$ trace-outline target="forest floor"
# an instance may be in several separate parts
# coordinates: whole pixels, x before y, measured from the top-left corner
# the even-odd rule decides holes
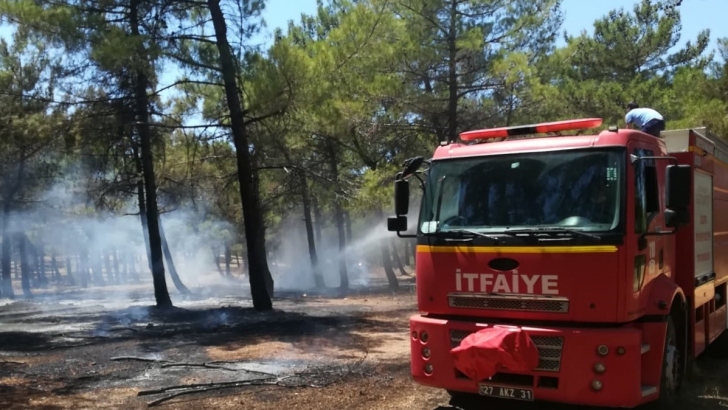
[[[394,294],[386,289],[382,275],[375,275],[370,287],[343,295],[277,292],[273,311],[264,313],[252,311],[246,285],[239,280],[213,287],[193,288],[194,296],[172,295],[177,308],[163,312],[151,307],[149,284],[71,290],[60,293],[53,289],[30,300],[0,301],[0,409],[141,409],[158,407],[164,409],[373,409],[451,410],[446,392],[415,385],[409,375],[408,318],[417,311],[411,279],[402,279],[402,289]],[[702,359],[698,361],[700,377],[685,394],[685,407],[694,410],[728,408],[728,361]],[[537,408],[519,403],[494,402],[487,408]],[[182,389],[141,393],[182,385],[199,385]],[[538,408],[567,409],[563,406],[543,405]],[[170,399],[173,393],[186,393]],[[168,399],[151,406],[155,400]]]

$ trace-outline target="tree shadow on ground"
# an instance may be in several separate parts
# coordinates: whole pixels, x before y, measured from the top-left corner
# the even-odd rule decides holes
[[[52,313],[43,317],[41,321],[53,324],[52,331],[0,331],[0,349],[17,352],[40,352],[81,345],[134,341],[139,344],[149,344],[155,346],[155,350],[163,350],[171,344],[178,345],[220,346],[232,343],[238,344],[252,342],[261,337],[269,337],[282,339],[316,335],[329,336],[336,335],[329,341],[346,343],[338,348],[351,348],[362,341],[355,337],[339,337],[355,330],[380,333],[402,333],[402,329],[392,325],[391,320],[371,318],[364,313],[337,313],[334,309],[325,315],[317,316],[279,310],[260,312],[245,307],[225,307],[201,309],[186,309],[176,308],[160,310],[154,307],[132,307],[113,311],[109,311],[63,314],[56,316]],[[12,317],[11,322],[32,324],[20,314]],[[388,315],[398,312],[387,311]]]

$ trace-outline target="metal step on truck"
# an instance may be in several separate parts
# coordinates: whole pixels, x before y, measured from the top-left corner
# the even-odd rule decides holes
[[[410,318],[411,372],[416,383],[448,390],[453,396],[486,396],[525,401],[545,401],[597,406],[630,408],[642,405],[668,409],[675,402],[690,362],[718,339],[728,325],[726,306],[728,275],[728,145],[702,128],[663,131],[661,139],[635,130],[611,127],[597,133],[587,131],[601,126],[603,120],[596,118],[463,132],[459,141],[440,145],[431,159],[410,158],[395,178],[395,216],[388,218],[388,229],[403,237],[416,237],[416,291],[419,314]],[[407,231],[411,182],[424,189],[416,229]]]

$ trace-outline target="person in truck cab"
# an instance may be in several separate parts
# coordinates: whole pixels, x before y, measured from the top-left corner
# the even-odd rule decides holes
[[[584,210],[586,211],[584,216],[592,222],[596,224],[605,224],[610,223],[613,216],[612,208],[609,202],[610,196],[609,191],[609,187],[605,182],[597,181],[592,184],[589,190],[589,197]]]
[[[640,108],[637,103],[633,102],[627,104],[625,120],[627,128],[632,128],[634,126],[641,131],[659,138],[660,136],[660,132],[665,130],[665,122],[663,116],[655,110],[648,108]]]

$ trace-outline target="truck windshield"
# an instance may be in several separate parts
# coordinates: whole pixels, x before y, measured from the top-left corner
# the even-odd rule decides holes
[[[558,228],[589,231],[610,231],[618,226],[620,219],[620,198],[624,158],[623,151],[590,149],[557,152],[516,154],[434,161],[430,169],[420,217],[419,229],[421,233],[430,234],[441,231],[455,231],[504,232],[521,229]]]

